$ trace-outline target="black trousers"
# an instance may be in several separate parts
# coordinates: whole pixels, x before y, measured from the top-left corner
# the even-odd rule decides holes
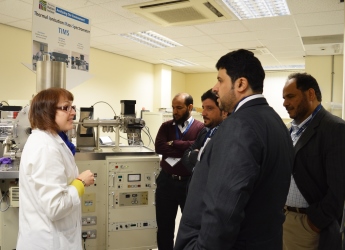
[[[157,234],[157,242],[159,250],[173,250],[174,242],[175,221],[178,208],[179,205],[183,212],[187,194],[187,189],[188,179],[180,180],[175,180],[168,174],[162,170],[159,175],[156,181],[157,185],[156,194],[156,217],[158,229]]]

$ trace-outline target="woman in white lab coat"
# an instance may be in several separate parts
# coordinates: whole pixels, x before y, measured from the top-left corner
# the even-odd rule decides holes
[[[20,193],[19,198],[19,230],[16,250],[82,250],[81,231],[81,203],[80,198],[84,192],[84,186],[92,185],[95,179],[93,173],[89,170],[79,174],[74,158],[75,149],[63,132],[72,129],[76,106],[72,106],[73,94],[63,88],[51,88],[39,92],[33,99],[30,107],[29,118],[31,124],[32,132],[24,147],[20,163],[19,178]]]

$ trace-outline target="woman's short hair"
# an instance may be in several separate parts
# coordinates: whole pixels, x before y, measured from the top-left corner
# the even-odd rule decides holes
[[[30,124],[32,129],[38,129],[50,132],[54,134],[58,133],[60,129],[58,125],[55,121],[56,114],[57,110],[57,106],[61,98],[65,99],[69,101],[73,101],[74,99],[73,94],[67,90],[62,88],[57,88],[49,88],[41,91],[35,95],[32,101],[30,106],[29,117]]]

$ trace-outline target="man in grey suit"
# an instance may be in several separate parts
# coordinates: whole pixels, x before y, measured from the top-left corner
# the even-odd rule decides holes
[[[284,218],[283,210],[290,182],[290,178],[293,160],[293,146],[287,129],[279,116],[268,104],[262,93],[265,74],[260,62],[252,52],[241,49],[227,54],[220,58],[216,65],[218,72],[218,81],[212,90],[217,93],[220,108],[232,114],[220,124],[217,132],[202,149],[200,160],[196,164],[179,229],[174,250],[226,250],[244,249],[249,250],[276,250],[282,248],[282,226]]]
[[[307,73],[296,73],[289,76],[283,90],[284,106],[292,119],[290,132],[294,147],[295,155],[290,187],[285,208],[286,220],[283,227],[284,237],[284,250],[317,250],[341,250],[341,239],[340,226],[345,196],[345,122],[327,111],[321,106],[322,95],[316,79]]]

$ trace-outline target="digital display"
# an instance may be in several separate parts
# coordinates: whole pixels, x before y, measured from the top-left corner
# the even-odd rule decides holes
[[[132,182],[141,181],[141,174],[128,174],[128,182]]]

